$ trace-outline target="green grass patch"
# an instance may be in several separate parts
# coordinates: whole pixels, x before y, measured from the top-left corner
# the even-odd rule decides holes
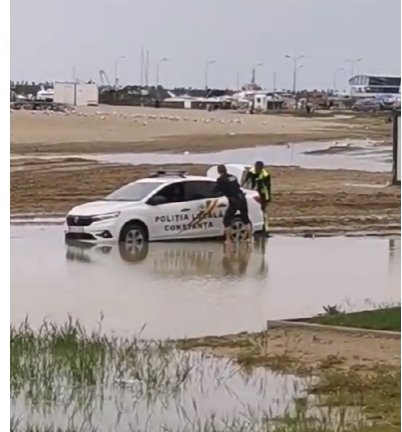
[[[401,306],[393,307],[349,313],[340,312],[335,314],[325,315],[319,316],[304,320],[306,322],[328,325],[377,330],[401,331]]]
[[[282,373],[294,375],[302,370],[301,360],[286,354],[270,355],[265,334],[252,338],[246,333],[240,335],[236,342],[227,337],[213,337],[198,341],[199,349],[209,341],[211,346],[220,347],[223,343],[232,353],[231,358],[220,359],[200,351],[194,352],[191,341],[157,341],[145,340],[140,337],[121,337],[104,333],[101,329],[89,333],[79,322],[70,318],[63,326],[47,322],[37,329],[33,329],[27,321],[10,329],[11,403],[10,432],[125,431],[218,432],[393,432],[400,428],[400,371],[390,367],[380,366],[368,370],[333,370],[345,360],[337,355],[324,358],[320,367],[294,382],[294,388],[287,387],[286,381],[294,378],[289,376],[282,383],[286,398],[285,402],[276,402],[249,404],[242,393],[253,388],[254,397],[259,397],[261,402],[274,390],[273,382]],[[205,402],[219,390],[219,398],[226,398],[224,409],[216,404],[212,410],[204,411]],[[232,412],[227,410],[227,406],[241,398],[243,403]],[[233,376],[237,384],[232,388]],[[273,375],[268,369],[278,374]]]

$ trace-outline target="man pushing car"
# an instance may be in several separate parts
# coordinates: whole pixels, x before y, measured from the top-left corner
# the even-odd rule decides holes
[[[233,219],[237,212],[239,212],[241,220],[246,227],[247,231],[248,239],[251,240],[252,230],[251,222],[249,218],[247,201],[236,176],[229,174],[225,165],[218,165],[217,169],[219,176],[216,184],[215,191],[223,194],[228,200],[228,206],[224,215],[223,221],[225,232],[225,238],[227,243],[231,243],[231,224]]]

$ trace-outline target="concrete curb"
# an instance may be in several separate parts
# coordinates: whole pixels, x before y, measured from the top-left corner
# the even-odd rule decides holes
[[[351,334],[351,333],[391,338],[400,339],[401,337],[401,332],[390,331],[386,330],[377,330],[356,328],[337,326],[304,322],[300,321],[280,320],[267,320],[266,325],[267,330],[277,328],[297,328],[322,331],[331,331],[347,333]]]

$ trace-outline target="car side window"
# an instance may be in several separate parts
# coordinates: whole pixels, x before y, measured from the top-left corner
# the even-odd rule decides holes
[[[184,194],[185,201],[190,201],[211,198],[217,198],[223,195],[219,192],[215,192],[216,182],[212,181],[204,181],[201,180],[197,181],[189,181],[185,183]]]
[[[170,203],[174,203],[186,201],[184,195],[184,182],[177,182],[168,185],[164,187],[155,194],[154,197],[162,197],[166,199],[166,204]]]

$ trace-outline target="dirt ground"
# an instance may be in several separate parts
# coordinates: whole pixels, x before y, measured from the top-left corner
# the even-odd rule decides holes
[[[289,229],[302,230],[309,227],[321,232],[326,231],[364,230],[379,231],[392,228],[399,229],[400,223],[400,187],[387,186],[388,174],[343,170],[311,170],[294,167],[271,167],[273,181],[273,200],[271,204],[271,225],[273,230]],[[116,166],[78,158],[50,159],[31,158],[11,160],[11,214],[32,213],[63,214],[74,206],[87,201],[101,198],[120,186],[150,173],[161,166],[144,165],[134,166]],[[184,169],[193,174],[204,174],[207,168],[203,165],[166,165],[166,169]]]
[[[143,176],[156,168],[148,165],[132,166],[118,166],[111,164],[102,164],[79,157],[68,157],[67,154],[144,151],[215,151],[230,148],[308,140],[335,140],[343,137],[390,140],[391,126],[384,117],[329,116],[309,117],[286,115],[244,115],[226,111],[208,112],[204,111],[126,107],[101,106],[81,108],[74,113],[59,113],[15,111],[11,115],[11,154],[30,156],[24,159],[12,158],[11,163],[11,214],[32,213],[63,214],[77,204],[101,198],[119,186]],[[271,223],[273,230],[290,229],[303,231],[306,227],[332,232],[368,230],[400,229],[400,188],[387,185],[389,174],[339,170],[309,170],[292,167],[272,167],[274,199],[271,204]],[[175,166],[196,174],[205,173],[206,166],[192,165],[187,167]]]
[[[99,106],[81,108],[73,113],[65,113],[34,111],[14,111],[11,115],[11,152],[17,154],[52,153],[134,152],[163,150],[168,151],[206,151],[240,147],[247,147],[263,144],[276,144],[315,140],[333,140],[345,138],[365,138],[390,140],[391,126],[384,117],[357,117],[351,116],[306,117],[281,114],[261,115],[248,115],[225,111],[210,112],[195,110],[161,109],[130,107]]]
[[[194,339],[189,339],[183,342],[184,348],[198,349],[218,355],[234,357],[240,360],[243,364],[253,366],[268,366],[274,369],[280,369],[290,367],[295,371],[298,365],[314,370],[330,368],[348,369],[353,368],[370,368],[379,364],[386,364],[391,366],[400,367],[401,352],[400,343],[400,338],[392,338],[369,334],[338,332],[325,329],[287,328],[274,328],[262,333],[242,333],[234,335],[220,336],[211,336]]]

